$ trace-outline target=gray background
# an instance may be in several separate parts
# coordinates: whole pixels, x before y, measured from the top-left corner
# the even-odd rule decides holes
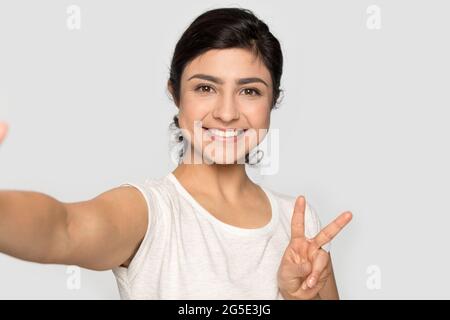
[[[280,169],[276,175],[254,178],[267,186],[290,195],[304,194],[320,215],[323,226],[344,210],[351,210],[355,217],[346,230],[333,241],[332,254],[341,299],[448,298],[450,260],[447,253],[449,214],[448,192],[449,176],[448,123],[449,111],[449,1],[364,1],[158,1],[0,1],[0,118],[10,123],[10,132],[0,149],[0,189],[34,190],[49,194],[62,201],[82,201],[127,181],[137,181],[164,175],[176,166],[170,161],[167,128],[176,109],[167,94],[166,85],[171,55],[178,38],[192,20],[207,9],[230,5],[249,8],[267,23],[282,45],[285,61],[282,81],[285,97],[280,108],[272,114],[272,127],[280,129]],[[66,266],[34,264],[0,254],[0,298],[118,299],[118,292],[112,272],[81,271],[81,289],[67,289]],[[68,30],[66,8],[72,4],[81,7],[81,30]],[[377,5],[381,10],[381,29],[371,31],[366,25],[369,5]],[[374,289],[369,285],[371,265],[377,268],[380,287]]]

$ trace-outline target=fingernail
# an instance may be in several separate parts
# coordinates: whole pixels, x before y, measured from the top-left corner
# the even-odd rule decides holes
[[[314,285],[315,283],[315,278],[313,277],[311,277],[308,281],[308,285],[311,289]]]
[[[302,287],[303,290],[306,290],[307,289],[307,285],[306,282],[307,281],[303,282]]]

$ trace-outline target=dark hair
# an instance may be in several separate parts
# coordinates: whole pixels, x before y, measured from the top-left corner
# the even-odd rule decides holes
[[[255,16],[253,12],[247,9],[239,8],[219,8],[211,10],[205,12],[196,18],[185,31],[177,43],[174,52],[170,68],[170,72],[169,83],[173,91],[172,96],[176,104],[179,105],[180,99],[180,90],[182,73],[186,65],[200,55],[211,49],[242,48],[251,50],[255,55],[261,59],[270,72],[273,86],[273,96],[271,105],[271,109],[277,108],[278,100],[282,91],[280,85],[283,63],[283,58],[280,43],[273,35],[266,24]],[[179,129],[177,117],[175,115],[173,124]],[[248,163],[248,155],[246,155],[246,162]]]

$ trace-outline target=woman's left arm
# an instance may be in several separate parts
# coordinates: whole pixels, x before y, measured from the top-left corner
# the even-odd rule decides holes
[[[331,260],[331,254],[321,247],[328,243],[349,223],[352,218],[352,213],[348,211],[341,214],[311,239],[305,236],[305,200],[303,196],[299,196],[296,201],[293,214],[291,220],[291,239],[283,255],[277,275],[278,285],[282,296],[286,299],[304,300],[315,299],[339,299],[338,293]]]

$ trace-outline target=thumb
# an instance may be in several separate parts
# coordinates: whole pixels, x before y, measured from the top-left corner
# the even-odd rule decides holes
[[[291,280],[294,278],[300,278],[301,281],[307,277],[311,272],[312,268],[312,264],[308,261],[301,261],[303,262],[295,263],[282,263],[282,264],[279,270],[279,276],[281,276],[281,279],[286,280]]]
[[[310,288],[314,287],[317,283],[319,279],[321,274],[325,269],[328,265],[329,261],[329,254],[325,251],[320,249],[317,253],[312,265],[312,269],[311,273],[302,285],[302,289],[306,289],[306,286]]]
[[[311,273],[313,267],[311,263],[307,260],[302,260],[299,265],[298,268],[298,276],[303,278],[307,276]]]

